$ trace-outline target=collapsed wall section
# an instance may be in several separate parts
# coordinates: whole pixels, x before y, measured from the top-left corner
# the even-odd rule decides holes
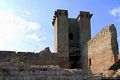
[[[117,57],[118,53],[118,49],[117,36],[116,29],[114,25],[112,24],[110,25],[105,28],[93,38],[84,46],[83,51],[82,51],[85,58],[83,65],[90,71],[92,71],[93,75],[95,73],[102,73],[103,71],[108,69],[111,65],[115,63],[118,58]]]

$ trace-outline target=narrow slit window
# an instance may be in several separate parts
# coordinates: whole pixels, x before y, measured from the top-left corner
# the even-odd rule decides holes
[[[91,57],[89,60],[89,66],[91,66]]]
[[[73,40],[73,33],[69,33],[69,40]]]

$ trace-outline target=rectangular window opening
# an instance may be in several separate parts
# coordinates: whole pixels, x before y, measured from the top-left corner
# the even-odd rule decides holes
[[[89,66],[91,66],[91,58],[89,58]]]

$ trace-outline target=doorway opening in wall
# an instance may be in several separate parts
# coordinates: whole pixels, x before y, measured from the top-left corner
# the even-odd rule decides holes
[[[80,66],[80,56],[70,56],[69,61],[70,59],[70,69],[73,69],[78,68],[79,70]]]

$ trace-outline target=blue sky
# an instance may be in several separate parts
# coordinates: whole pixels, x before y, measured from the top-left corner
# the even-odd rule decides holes
[[[45,48],[49,46],[52,51],[53,51],[54,47],[54,35],[53,28],[54,28],[51,23],[52,23],[53,15],[54,15],[54,11],[58,9],[65,9],[69,11],[69,17],[76,18],[78,15],[80,10],[81,11],[89,11],[94,14],[91,20],[92,37],[106,26],[112,23],[116,25],[118,36],[118,41],[120,45],[120,42],[120,0],[0,0],[0,38],[1,36],[0,43],[0,50],[4,50],[23,51],[27,51],[38,52]]]

